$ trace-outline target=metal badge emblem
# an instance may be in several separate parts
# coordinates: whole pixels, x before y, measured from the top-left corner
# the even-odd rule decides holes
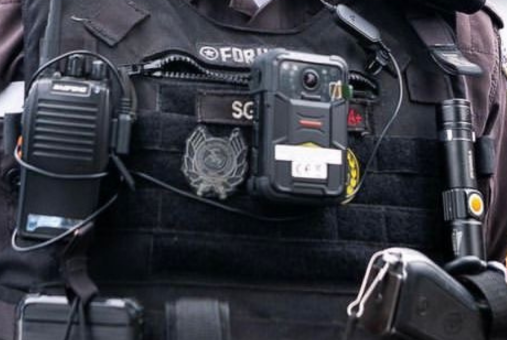
[[[236,127],[229,137],[220,138],[212,135],[205,126],[200,125],[195,129],[187,140],[185,154],[183,160],[182,170],[190,185],[199,196],[213,197],[217,197],[223,200],[230,196],[245,179],[247,168],[247,157],[248,149],[240,129]]]

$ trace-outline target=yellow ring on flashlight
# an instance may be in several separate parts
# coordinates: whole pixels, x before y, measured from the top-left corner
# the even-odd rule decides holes
[[[468,206],[470,211],[475,215],[479,217],[484,213],[484,202],[481,196],[475,193],[469,196],[468,201]]]

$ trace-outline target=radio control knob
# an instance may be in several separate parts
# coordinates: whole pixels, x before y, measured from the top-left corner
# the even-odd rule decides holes
[[[84,56],[80,55],[72,55],[69,59],[68,61],[67,68],[66,72],[68,77],[69,76],[79,78],[83,77],[84,69],[84,64],[85,60]]]
[[[96,60],[92,62],[91,79],[96,80],[103,80],[107,78],[107,68],[104,62],[100,60]]]

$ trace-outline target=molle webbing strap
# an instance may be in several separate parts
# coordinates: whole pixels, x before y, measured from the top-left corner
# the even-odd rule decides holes
[[[17,305],[22,299],[24,294],[20,291],[9,289],[5,287],[0,286],[0,340],[14,340],[15,333],[15,329],[16,321],[15,321]]]
[[[14,340],[15,317],[16,305],[14,304],[10,304],[0,300],[0,340]]]
[[[21,126],[21,114],[15,113],[17,114],[7,114],[4,116],[3,127],[3,154],[0,163],[0,172],[1,178],[9,188],[11,190],[17,189],[20,174],[19,167],[14,158],[14,152],[20,132]]]
[[[477,172],[479,176],[489,177],[493,176],[495,172],[496,162],[496,154],[495,139],[489,135],[485,135],[477,139],[475,147],[476,154]]]
[[[94,224],[90,224],[82,229],[83,234],[78,234],[71,240],[62,257],[62,271],[69,287],[71,291],[71,295],[74,294],[78,297],[83,305],[87,305],[91,300],[98,293],[98,289],[95,284],[90,278],[88,272],[88,260],[87,253],[90,236],[87,232],[88,232]]]
[[[178,300],[174,303],[168,303],[166,306],[166,339],[179,340],[230,340],[230,325],[229,308],[228,304],[212,299],[188,298]]]

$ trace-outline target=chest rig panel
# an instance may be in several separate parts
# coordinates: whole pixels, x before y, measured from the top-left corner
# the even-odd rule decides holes
[[[382,145],[361,191],[351,204],[326,208],[304,207],[304,218],[288,222],[263,222],[217,209],[159,188],[139,179],[136,191],[122,190],[116,206],[100,219],[91,253],[91,272],[98,281],[132,280],[153,281],[166,279],[179,274],[201,274],[217,277],[230,277],[274,279],[351,280],[361,276],[372,252],[392,246],[405,246],[421,250],[438,260],[442,258],[448,247],[438,208],[440,204],[439,172],[434,104],[448,97],[443,76],[427,59],[422,46],[400,13],[385,3],[358,1],[354,8],[380,28],[385,42],[392,50],[403,69],[407,93],[400,115]],[[257,54],[276,47],[313,53],[339,55],[348,62],[351,70],[363,71],[366,55],[353,38],[334,24],[329,14],[323,11],[293,30],[267,32],[227,26],[202,16],[184,0],[162,0],[138,1],[109,0],[105,1],[65,1],[62,21],[61,52],[85,48],[102,54],[120,66],[130,67],[145,61],[173,55],[186,55],[219,70],[245,70]],[[181,171],[185,143],[206,109],[229,109],[233,117],[235,96],[246,96],[245,87],[204,80],[195,77],[167,75],[161,77],[133,76],[139,102],[138,120],[134,129],[131,154],[127,160],[128,169],[147,173],[182,190],[190,190]],[[369,127],[362,133],[350,132],[351,146],[363,165],[371,153],[378,136],[395,109],[397,94],[397,79],[384,71],[377,78],[380,88],[379,98],[372,104],[359,103],[357,109]],[[28,263],[13,270],[21,277],[29,277],[32,284],[56,279],[58,249],[52,249],[37,255],[17,255],[6,249],[5,256],[14,262]],[[47,11],[44,1],[25,2],[27,73],[31,74],[37,66],[37,57]],[[254,200],[243,187],[224,203],[256,214],[278,217],[300,215],[302,208],[283,207]],[[251,128],[239,120],[237,125],[216,123],[205,124],[215,135],[227,136],[238,126],[247,140],[251,139]],[[210,92],[224,98],[215,108],[201,104]],[[174,72],[188,72],[187,65],[175,63]],[[0,273],[0,282],[8,284],[11,280]],[[38,270],[29,272],[35,257]]]

